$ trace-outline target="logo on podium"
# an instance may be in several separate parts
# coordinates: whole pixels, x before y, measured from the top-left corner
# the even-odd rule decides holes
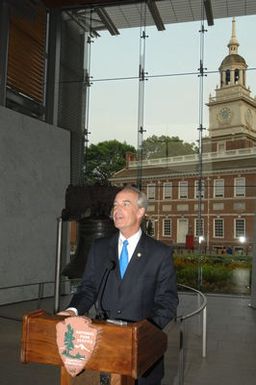
[[[68,317],[64,320],[59,322],[56,324],[57,342],[58,349],[60,356],[67,371],[73,378],[83,371],[87,363],[90,359],[96,347],[99,330],[93,327],[91,319],[81,316],[76,317]]]

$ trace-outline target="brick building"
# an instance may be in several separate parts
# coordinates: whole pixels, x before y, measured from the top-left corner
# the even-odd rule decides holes
[[[216,252],[221,252],[228,249],[234,251],[243,250],[246,254],[251,252],[255,230],[256,216],[255,198],[256,194],[256,99],[250,96],[251,92],[246,83],[246,61],[238,53],[239,44],[236,37],[235,20],[232,20],[232,34],[228,46],[229,52],[219,67],[220,81],[215,91],[215,97],[210,95],[208,104],[209,112],[209,121],[208,136],[203,138],[201,157],[197,154],[156,159],[143,160],[140,164],[129,154],[127,158],[126,168],[116,173],[112,179],[113,184],[137,183],[138,168],[142,166],[141,179],[141,185],[149,200],[148,216],[152,225],[152,232],[155,237],[178,247],[197,247],[200,242],[200,247]]]

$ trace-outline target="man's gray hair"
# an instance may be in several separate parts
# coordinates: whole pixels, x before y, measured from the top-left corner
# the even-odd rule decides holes
[[[130,185],[126,185],[121,191],[132,191],[136,193],[138,197],[137,202],[139,208],[144,208],[146,212],[148,205],[148,200],[146,194],[134,186]]]

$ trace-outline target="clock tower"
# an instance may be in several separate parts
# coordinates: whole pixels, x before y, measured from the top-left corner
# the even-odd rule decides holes
[[[219,68],[220,78],[220,85],[216,88],[214,97],[210,96],[208,105],[209,107],[209,137],[204,141],[207,148],[211,142],[211,147],[210,151],[223,151],[240,148],[256,146],[256,99],[250,96],[251,92],[246,85],[246,73],[247,65],[245,59],[237,53],[239,45],[236,35],[236,29],[235,18],[232,19],[232,34],[228,45],[229,53],[223,60]]]

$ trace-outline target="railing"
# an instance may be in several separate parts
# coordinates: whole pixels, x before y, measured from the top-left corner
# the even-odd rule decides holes
[[[25,284],[17,285],[10,286],[0,287],[0,291],[10,290],[22,288],[31,287],[37,287],[37,296],[35,297],[26,299],[26,301],[35,301],[36,305],[36,308],[40,308],[42,299],[45,298],[45,293],[44,295],[45,290],[46,289],[44,289],[46,285],[51,285],[53,286],[52,293],[53,295],[55,282],[53,281],[45,281],[43,282],[38,282]],[[4,306],[8,304],[1,304],[0,306]],[[18,320],[19,319],[13,318],[14,320]],[[0,317],[1,318],[2,318],[1,314]],[[12,319],[11,316],[10,319]]]
[[[194,311],[185,315],[181,315],[176,317],[176,321],[179,322],[179,380],[179,385],[184,385],[184,321],[195,316],[200,314],[201,312],[203,313],[202,332],[202,357],[204,358],[206,357],[207,343],[207,300],[205,295],[200,291],[186,285],[178,284],[178,286],[187,290],[191,291],[197,295],[199,307]]]
[[[176,165],[182,164],[189,164],[192,162],[198,162],[198,154],[194,153],[194,154],[183,155],[171,157],[167,157],[152,159],[146,159],[142,161],[143,167],[162,166],[177,164]],[[217,159],[227,159],[235,157],[236,159],[240,157],[251,155],[253,157],[256,153],[256,147],[252,147],[248,148],[244,148],[232,150],[228,150],[223,152],[205,152],[202,156],[204,161],[211,161]],[[129,161],[129,169],[138,167],[138,161]]]

